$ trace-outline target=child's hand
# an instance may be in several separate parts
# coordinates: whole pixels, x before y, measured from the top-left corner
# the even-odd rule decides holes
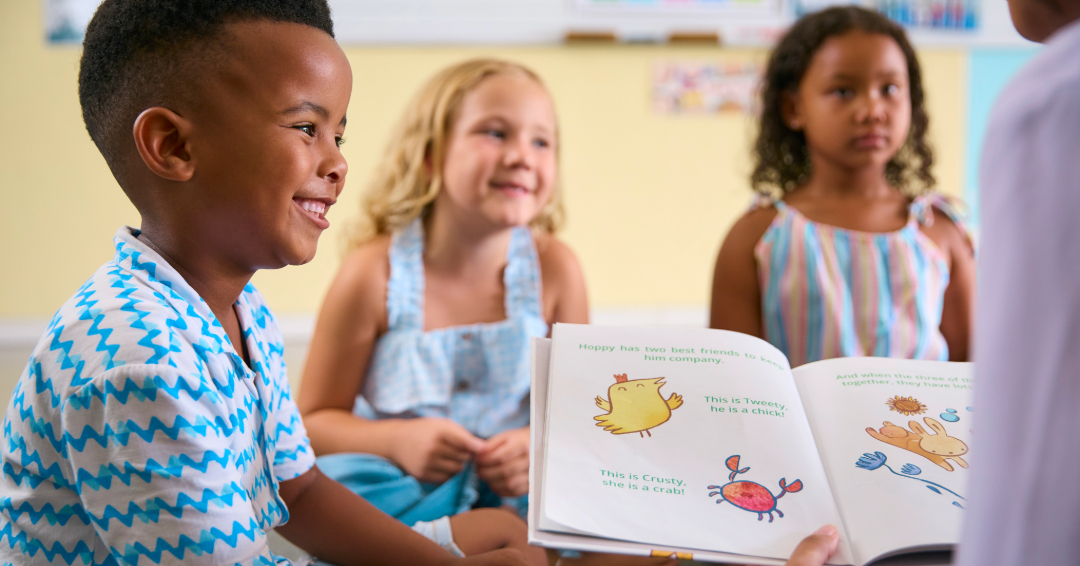
[[[449,519],[453,533],[454,542],[465,555],[479,557],[488,551],[496,549],[514,549],[523,562],[535,566],[548,566],[547,554],[545,550],[528,544],[527,525],[515,512],[504,508],[481,508],[454,515]],[[483,564],[504,563],[497,560]],[[519,562],[507,562],[515,564]]]
[[[675,558],[663,557],[631,556],[629,555],[583,552],[579,558],[559,558],[555,566],[674,566],[678,563]]]
[[[501,549],[472,556],[457,559],[453,562],[454,566],[529,566],[529,562],[527,562],[520,551],[513,549]]]
[[[423,482],[442,483],[454,476],[462,470],[467,460],[485,449],[486,443],[452,420],[440,418],[416,418],[401,420],[391,459],[410,475]]]
[[[529,486],[529,426],[505,431],[488,439],[485,449],[476,457],[478,476],[488,483],[497,495],[505,497],[517,497],[527,493]]]
[[[836,552],[839,541],[839,533],[833,525],[826,525],[807,537],[796,547],[785,566],[822,566]]]

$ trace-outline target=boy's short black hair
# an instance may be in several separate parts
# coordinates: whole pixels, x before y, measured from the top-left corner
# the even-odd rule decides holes
[[[810,157],[803,132],[790,129],[783,121],[781,105],[785,93],[796,92],[815,54],[827,39],[856,30],[868,33],[887,35],[897,42],[907,62],[911,108],[911,125],[906,143],[886,166],[886,178],[893,186],[910,193],[925,192],[933,187],[935,180],[930,170],[933,163],[933,153],[926,139],[929,119],[925,109],[920,66],[914,50],[901,26],[878,12],[855,6],[841,6],[826,9],[803,17],[792,26],[772,52],[764,76],[762,92],[762,108],[759,134],[753,149],[755,165],[750,182],[756,191],[768,195],[790,191],[807,182],[810,174]]]
[[[302,24],[319,29],[333,37],[333,27],[327,0],[104,0],[86,28],[79,74],[79,96],[85,125],[90,136],[119,180],[119,160],[125,143],[132,143],[131,132],[136,117],[147,108],[167,105],[189,94],[207,65],[227,57],[227,43],[223,33],[224,24],[240,21],[259,20]]]

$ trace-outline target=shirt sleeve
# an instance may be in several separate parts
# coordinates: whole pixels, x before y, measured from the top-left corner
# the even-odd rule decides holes
[[[152,365],[129,365],[114,368],[90,380],[64,401],[60,411],[66,457],[75,478],[75,489],[98,534],[120,564],[275,564],[267,544],[266,532],[272,525],[277,486],[265,480],[264,457],[257,453],[250,411],[221,393],[218,387],[208,387],[200,376],[183,375],[175,367]],[[260,509],[269,500],[268,511]]]
[[[1002,95],[1010,103],[999,109],[988,131],[981,176],[983,219],[974,349],[976,374],[974,440],[971,450],[970,504],[958,562],[965,566],[1032,564],[1049,565],[1080,564],[1080,484],[1075,481],[1075,471],[1080,468],[1080,409],[1080,348],[1076,347],[1080,329],[1080,227],[1080,84],[1048,86],[1025,81],[1019,84],[1036,94],[1026,97]]]
[[[275,450],[273,465],[274,475],[278,481],[285,481],[296,478],[311,469],[315,464],[315,457],[299,411],[292,397],[283,364],[282,370],[276,377],[276,396],[278,401],[274,411],[275,428],[273,433]]]
[[[283,336],[276,318],[260,293],[249,283],[240,301],[245,304],[251,324],[258,329],[257,336],[259,347],[265,357],[259,367],[258,386],[262,395],[270,400],[267,406],[268,434],[273,453],[273,476],[279,481],[287,481],[303,474],[315,466],[315,457],[299,411],[292,398],[284,356],[285,346]]]

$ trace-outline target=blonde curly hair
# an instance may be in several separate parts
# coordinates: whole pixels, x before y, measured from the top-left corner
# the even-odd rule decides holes
[[[361,214],[346,235],[348,250],[379,235],[402,229],[420,215],[434,201],[442,186],[442,173],[449,134],[464,96],[488,77],[503,75],[526,77],[546,89],[541,79],[531,70],[519,64],[501,60],[484,58],[465,61],[444,69],[430,79],[410,102],[392,134],[383,158],[361,201]],[[561,197],[560,182],[557,177],[551,197],[529,225],[534,230],[553,233],[561,227],[565,213]]]

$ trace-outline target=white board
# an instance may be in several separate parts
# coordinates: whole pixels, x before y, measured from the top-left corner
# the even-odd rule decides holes
[[[389,0],[330,0],[338,40],[347,44],[552,44],[561,42],[568,32],[593,32],[608,33],[625,42],[661,42],[674,33],[718,33],[726,46],[769,46],[795,16],[793,0]],[[1005,0],[972,0],[978,2],[979,22],[975,31],[910,30],[912,39],[918,46],[957,46],[1002,47],[1031,45],[1014,32]],[[101,0],[44,0],[45,40],[60,43],[79,43],[88,20]],[[837,2],[833,0],[801,0],[817,7]]]
[[[762,28],[777,29],[783,25],[781,0],[762,0],[741,5],[725,2],[715,8],[651,9],[646,5],[628,9],[620,7],[591,9],[571,0],[330,0],[336,32],[342,42],[370,43],[473,44],[548,44],[561,42],[568,32],[589,32],[612,33],[621,40],[635,42],[661,42],[674,32],[711,33],[721,32],[724,38],[739,33],[751,39]]]
[[[768,46],[795,17],[793,0],[724,1],[704,0],[609,0],[605,2],[594,0],[330,0],[338,39],[344,43],[377,44],[548,44],[560,42],[568,32],[589,32],[610,33],[624,42],[663,42],[671,33],[719,33],[727,46]],[[979,17],[977,30],[939,30],[911,29],[911,38],[919,46],[1010,46],[1031,45],[1017,34],[1011,24],[1006,3],[1002,0],[977,0]],[[851,2],[826,0],[813,5]]]

